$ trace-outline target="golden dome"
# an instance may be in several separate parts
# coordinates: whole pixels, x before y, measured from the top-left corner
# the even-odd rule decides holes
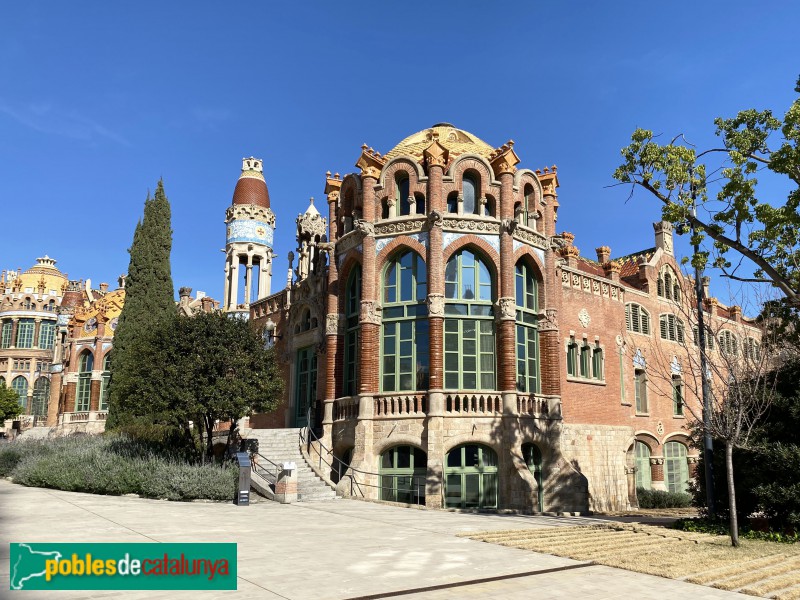
[[[387,160],[403,155],[409,155],[418,159],[423,158],[423,151],[436,139],[447,148],[451,156],[456,156],[464,154],[476,154],[487,159],[494,152],[494,148],[476,136],[466,131],[459,129],[448,123],[438,123],[431,127],[416,133],[406,138],[384,155]]]

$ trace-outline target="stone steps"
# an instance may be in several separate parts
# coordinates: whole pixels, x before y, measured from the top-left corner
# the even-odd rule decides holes
[[[299,446],[299,429],[251,429],[244,434],[245,439],[257,439],[259,443],[259,454],[280,465],[287,462],[294,462],[297,466],[298,494],[298,501],[304,502],[313,501],[328,501],[336,498],[334,490],[320,478],[316,474],[306,462]]]

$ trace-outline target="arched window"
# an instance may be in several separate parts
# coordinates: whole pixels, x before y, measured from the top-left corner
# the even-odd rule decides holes
[[[516,350],[517,372],[517,390],[522,392],[535,393],[540,392],[539,361],[538,310],[538,284],[532,268],[527,262],[520,260],[516,265]]]
[[[24,300],[24,304],[23,306],[24,310],[31,310],[35,307],[30,297],[26,297]]]
[[[344,371],[343,386],[343,395],[348,396],[356,395],[358,388],[358,345],[360,325],[359,320],[361,289],[361,266],[356,266],[347,281],[345,296]]]
[[[407,173],[400,173],[396,175],[395,184],[395,201],[400,215],[410,215],[409,190],[409,179]]]
[[[2,321],[2,328],[0,331],[0,348],[9,348],[11,344],[13,328],[13,321],[10,319],[6,319]]]
[[[707,350],[714,350],[714,336],[710,329],[706,327],[705,330],[705,344]],[[697,326],[693,326],[693,339],[694,345],[699,346],[699,330]]]
[[[40,328],[38,346],[41,349],[46,349],[48,350],[53,348],[55,331],[55,322],[49,321],[41,321]]]
[[[680,285],[677,276],[672,268],[667,266],[660,272],[657,282],[657,295],[664,298],[676,301],[680,301]]]
[[[521,208],[520,218],[519,220],[520,224],[530,227],[535,226],[535,220],[533,217],[536,211],[534,189],[531,184],[526,184],[524,188],[523,201]]]
[[[5,377],[1,376],[0,377],[0,388],[5,387],[6,387],[6,381]]]
[[[684,342],[684,326],[682,321],[673,314],[665,314],[660,316],[660,335],[662,339],[682,343]]]
[[[580,375],[578,364],[578,345],[573,335],[570,337],[567,343],[566,352],[566,360],[567,374],[568,376],[577,377]]]
[[[411,504],[424,504],[427,472],[427,460],[426,453],[420,449],[412,446],[405,445],[396,447],[386,450],[381,456],[380,463],[381,485],[381,500]]]
[[[447,507],[474,508],[497,508],[497,491],[498,487],[497,462],[497,455],[490,447],[474,444],[466,444],[453,449],[446,455],[445,468],[445,498]]]
[[[426,214],[426,207],[425,196],[421,193],[418,192],[414,193],[415,203],[415,208],[416,214],[422,214],[422,215]]]
[[[461,250],[450,258],[445,269],[444,372],[446,389],[460,389],[471,390],[482,389],[495,390],[495,346],[493,298],[494,294],[493,280],[487,264],[477,255],[469,250]]]
[[[755,338],[751,337],[746,337],[744,345],[745,347],[745,354],[746,358],[750,360],[755,362],[759,361],[761,357],[760,350],[760,344]]]
[[[103,371],[101,376],[100,399],[99,410],[103,411],[108,410],[109,404],[109,385],[111,373],[111,352],[107,352],[103,359]]]
[[[635,443],[635,483],[637,488],[651,489],[652,484],[650,458],[651,454],[649,446],[642,442],[637,440]]]
[[[464,174],[462,182],[463,214],[478,214],[479,210],[478,199],[478,194],[479,186],[475,176],[471,174]]]
[[[50,300],[47,306],[47,310],[50,312],[55,312],[55,300]]]
[[[688,472],[687,449],[685,445],[678,442],[667,442],[664,446],[664,466],[665,484],[668,492],[680,492],[684,493],[688,491]]]
[[[25,349],[29,348],[33,348],[35,325],[34,319],[19,319],[17,329],[17,334],[16,347]]]
[[[730,330],[722,330],[719,334],[719,339],[720,349],[727,357],[734,357],[738,355],[737,338]]]
[[[44,417],[47,415],[48,403],[50,391],[50,380],[46,377],[39,377],[36,381],[34,386],[33,399],[32,414],[38,417]]]
[[[672,375],[673,413],[674,416],[684,416],[684,389],[682,380],[679,375]]]
[[[427,280],[425,263],[416,252],[406,251],[389,262],[384,270],[383,283],[382,344],[382,391],[401,391],[424,390],[428,389],[429,363],[429,345],[427,311]]]
[[[11,385],[11,389],[17,393],[18,399],[19,404],[24,410],[26,406],[28,386],[28,382],[26,378],[22,376],[18,376],[13,379]]]
[[[91,386],[91,381],[93,366],[93,354],[89,351],[84,351],[79,358],[79,367],[75,406],[75,412],[84,412],[90,410]]]
[[[626,329],[629,331],[639,333],[646,335],[650,335],[650,318],[649,313],[645,308],[638,304],[634,303],[630,303],[625,306],[626,312]]]
[[[522,445],[523,458],[530,472],[536,481],[538,496],[538,512],[544,512],[543,491],[543,477],[542,454],[538,447],[530,442]]]

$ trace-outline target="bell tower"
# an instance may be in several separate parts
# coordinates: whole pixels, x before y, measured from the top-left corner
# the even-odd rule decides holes
[[[231,205],[226,211],[226,252],[224,297],[222,303],[224,312],[237,314],[247,319],[250,304],[269,295],[271,282],[273,253],[272,249],[275,225],[275,215],[271,210],[268,190],[263,174],[263,163],[261,159],[252,157],[242,159],[242,170],[235,188]]]

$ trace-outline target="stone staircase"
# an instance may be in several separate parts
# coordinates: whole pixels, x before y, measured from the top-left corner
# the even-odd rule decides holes
[[[336,495],[333,489],[313,472],[307,463],[299,447],[299,428],[286,428],[284,429],[252,429],[244,431],[242,436],[247,439],[257,439],[259,444],[259,454],[278,464],[293,462],[297,464],[298,488],[298,502],[335,500]]]

